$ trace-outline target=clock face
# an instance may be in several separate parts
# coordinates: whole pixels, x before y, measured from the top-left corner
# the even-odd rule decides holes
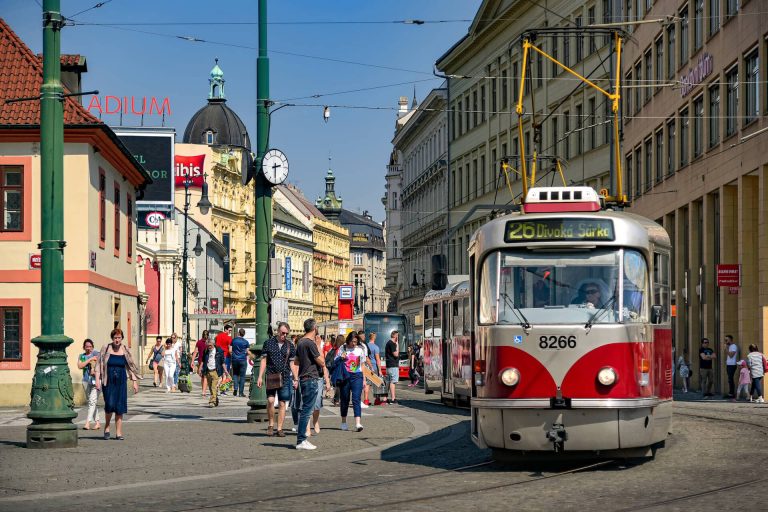
[[[286,156],[280,151],[276,149],[271,149],[266,152],[262,161],[262,172],[265,178],[272,184],[276,185],[284,182],[288,175],[289,167]]]

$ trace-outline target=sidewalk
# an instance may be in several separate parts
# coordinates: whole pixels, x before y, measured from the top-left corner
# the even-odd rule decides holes
[[[364,408],[362,422],[365,428],[362,433],[340,431],[339,408],[327,407],[321,411],[321,434],[310,439],[319,449],[305,452],[295,450],[296,434],[289,431],[293,425],[289,411],[285,423],[286,438],[266,437],[266,423],[246,423],[247,398],[222,396],[218,408],[207,408],[207,398],[201,398],[199,386],[190,394],[175,393],[169,394],[145,380],[138,395],[129,394],[128,412],[123,425],[124,441],[103,440],[103,431],[82,431],[86,409],[78,407],[79,444],[77,448],[56,450],[29,450],[25,448],[26,426],[29,422],[23,409],[5,409],[0,412],[0,459],[6,462],[0,466],[0,498],[44,490],[48,492],[86,488],[117,478],[121,484],[128,484],[180,477],[187,477],[228,470],[250,471],[269,464],[306,460],[380,446],[411,436],[418,425],[408,417],[407,409],[397,406]]]

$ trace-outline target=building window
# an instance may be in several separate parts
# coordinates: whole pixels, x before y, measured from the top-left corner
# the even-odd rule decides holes
[[[468,132],[470,129],[470,102],[469,95],[464,97],[464,110],[463,114],[464,128],[464,132]]]
[[[566,159],[570,158],[570,112],[565,110],[564,115],[564,154]]]
[[[575,19],[575,24],[578,30],[576,37],[576,62],[580,62],[583,58],[583,37],[581,29],[583,24],[583,17],[578,15]]]
[[[645,173],[645,184],[646,190],[650,190],[652,186],[653,182],[652,169],[653,160],[652,149],[652,141],[650,138],[645,141],[644,145],[645,153],[644,157],[645,157],[644,167]]]
[[[694,9],[694,14],[695,18],[694,23],[694,50],[697,50],[703,46],[703,34],[704,12],[704,0],[695,0]]]
[[[513,104],[518,96],[519,92],[519,85],[518,78],[519,76],[518,63],[513,61],[512,66],[511,80],[512,82],[512,98]],[[525,92],[526,93],[528,92],[529,88],[526,83]],[[525,83],[525,77],[522,77],[522,78]]]
[[[206,132],[206,144],[211,145],[214,143],[214,135],[213,131],[210,131],[210,130]]]
[[[583,105],[576,105],[576,119],[577,141],[577,155],[582,154],[583,150]]]
[[[589,110],[589,131],[590,137],[589,146],[591,150],[597,147],[596,132],[596,102],[595,98],[591,98],[588,100]]]
[[[570,66],[570,38],[567,34],[563,39],[563,56],[562,61],[565,66]]]
[[[25,228],[23,219],[24,207],[28,207],[32,205],[24,205],[23,197],[24,195],[24,166],[8,165],[6,166],[0,166],[0,213],[2,216],[2,221],[0,224],[0,232],[21,232]]]
[[[596,46],[594,33],[590,31],[588,38],[588,49],[590,56],[596,52]],[[590,26],[596,24],[595,7],[593,6],[588,8],[587,15],[588,13],[588,25]]]
[[[501,92],[502,96],[501,103],[501,108],[505,110],[508,106],[508,89],[507,70],[503,70],[501,76],[501,84],[502,88]]]
[[[655,165],[656,181],[659,182],[661,181],[664,174],[664,137],[663,130],[659,129],[655,134]]]
[[[640,146],[635,149],[635,155],[634,159],[635,167],[636,189],[636,197],[641,195],[643,189],[642,186],[642,174],[641,170],[642,168],[641,164],[642,156],[642,149]]]
[[[709,0],[709,35],[711,36],[719,31],[720,0]]]
[[[719,140],[720,107],[720,85],[716,83],[708,89],[709,101],[709,148],[713,147],[718,144]]]
[[[745,125],[750,123],[757,118],[759,110],[759,67],[758,50],[756,49],[745,57],[745,78],[744,82],[745,90]]]
[[[689,158],[688,149],[689,123],[689,113],[687,107],[686,109],[681,110],[679,115],[680,121],[680,167],[685,167],[688,163],[688,156]]]
[[[631,120],[632,108],[632,90],[628,88],[632,85],[633,76],[631,71],[626,73],[624,84],[625,82],[625,90],[623,96],[624,102],[623,109],[625,122]]]
[[[611,10],[612,0],[602,0],[602,23],[605,24],[612,22],[612,15]],[[606,45],[610,44],[610,40],[611,38],[610,34],[604,34],[603,39],[602,45]]]
[[[116,256],[119,256],[120,242],[120,189],[119,185],[115,182],[114,193],[114,247]]]
[[[481,122],[485,122],[486,118],[486,88],[484,84],[480,88],[480,96],[481,118]]]
[[[99,209],[100,219],[99,223],[100,235],[100,247],[104,249],[106,238],[106,179],[104,169],[99,169]]]
[[[642,85],[644,86],[645,92],[645,102],[647,103],[651,98],[654,89],[651,82],[653,75],[652,66],[653,64],[652,53],[650,49],[644,54],[645,74],[645,81]]]
[[[18,307],[0,307],[0,361],[22,361],[22,309]]]
[[[558,119],[553,116],[551,125],[552,127],[552,138],[551,147],[555,156],[559,154],[559,142]]]
[[[127,196],[126,208],[127,220],[127,257],[130,261],[133,255],[133,225],[134,221],[133,214],[133,199],[129,193]]]
[[[671,119],[667,121],[667,175],[673,175],[676,169],[675,163],[676,163],[675,157],[676,140],[676,128],[675,119]]]
[[[491,80],[491,103],[492,101],[491,110],[491,116],[495,115],[497,112],[497,100],[498,96],[497,85],[497,79],[493,78]]]
[[[726,18],[730,18],[736,15],[738,11],[739,4],[738,0],[726,0]]]
[[[363,264],[363,260],[362,255],[361,253],[355,253],[354,256],[354,263],[355,265],[360,266]]]
[[[689,57],[689,19],[688,8],[686,5],[680,12],[680,44],[679,48],[680,52],[679,65],[682,67],[687,61]]]
[[[392,191],[392,208],[393,210],[397,210],[398,208],[398,194],[395,190],[393,193]]]
[[[536,66],[537,72],[536,89],[542,86],[544,82],[544,66],[543,57],[540,53],[536,52]]]
[[[694,158],[696,158],[702,154],[703,150],[703,129],[704,107],[704,99],[702,94],[699,97],[694,99],[693,105],[694,119],[693,134]]]
[[[626,20],[631,23],[633,20],[633,5],[636,0],[626,0],[625,3]],[[628,25],[627,30],[632,33],[632,25]]]
[[[641,110],[642,104],[642,63],[638,61],[635,67],[635,77],[634,112],[637,113]]]
[[[554,62],[554,61],[558,60],[558,51],[559,45],[558,40],[556,35],[551,35],[552,46],[551,51],[551,55],[554,59],[551,64],[551,70],[552,78],[556,77],[559,73],[560,70],[559,65]]]
[[[611,123],[610,121],[612,117],[612,108],[608,98],[607,97],[604,101],[603,137],[603,144],[607,144],[609,142],[610,138]]]
[[[725,136],[728,137],[732,135],[736,132],[736,122],[738,111],[738,67],[734,66],[730,71],[726,72],[725,78],[726,86],[726,121]]]
[[[667,28],[667,77],[670,79],[674,78],[676,70],[675,65],[675,24],[670,24]]]
[[[632,165],[632,154],[630,153],[626,155],[625,160],[626,180],[628,191],[627,189],[627,194],[629,198],[633,198],[633,187],[634,179]]]
[[[476,90],[472,92],[473,110],[472,116],[473,120],[473,126],[477,126],[478,124],[478,116],[479,112],[478,103],[478,95],[477,90]]]
[[[656,91],[660,90],[664,75],[663,71],[664,63],[664,52],[663,37],[659,37],[655,42],[655,80],[657,84]]]

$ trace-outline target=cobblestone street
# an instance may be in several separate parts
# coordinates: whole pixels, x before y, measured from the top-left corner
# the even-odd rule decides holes
[[[126,441],[103,441],[100,432],[81,431],[79,448],[62,450],[24,450],[25,421],[22,410],[0,411],[0,457],[2,461],[0,510],[78,510],[103,506],[106,495],[114,509],[172,511],[224,508],[231,510],[277,510],[309,506],[314,510],[354,510],[387,507],[394,510],[475,510],[481,498],[487,510],[583,509],[590,506],[612,511],[627,510],[724,509],[736,499],[758,499],[767,479],[760,470],[768,428],[768,407],[722,401],[677,401],[673,433],[655,460],[634,466],[592,461],[535,467],[505,465],[491,462],[489,452],[479,450],[470,442],[468,411],[441,406],[436,399],[403,388],[401,406],[372,407],[364,411],[362,434],[340,431],[337,408],[327,407],[322,411],[322,433],[313,439],[319,449],[315,452],[296,452],[293,434],[283,439],[266,436],[265,425],[245,423],[246,400],[225,396],[219,409],[208,409],[199,395],[170,395],[153,388],[146,388],[129,403],[130,414],[124,425]],[[82,428],[82,410],[77,421]]]

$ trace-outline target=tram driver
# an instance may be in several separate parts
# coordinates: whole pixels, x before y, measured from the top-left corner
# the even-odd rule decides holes
[[[608,299],[608,288],[606,284],[602,279],[594,278],[590,278],[582,281],[577,288],[578,291],[576,295],[571,301],[571,305],[580,305],[592,309],[605,307]]]

